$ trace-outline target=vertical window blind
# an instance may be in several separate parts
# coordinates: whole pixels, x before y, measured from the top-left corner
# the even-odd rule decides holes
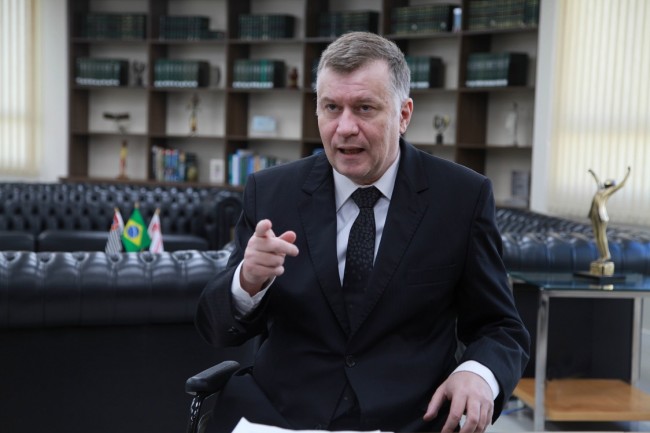
[[[38,21],[38,9],[37,0],[0,0],[0,175],[32,175],[37,173],[40,160],[40,127],[41,123],[40,90],[39,40],[40,28]]]
[[[611,196],[608,205],[611,222],[650,225],[650,75],[650,3],[646,0],[561,0],[560,5],[556,70],[557,81],[554,88],[551,157],[548,204],[550,213],[586,218],[591,200],[597,188],[596,180],[587,172],[591,168],[604,183],[608,178],[620,183],[630,165],[632,172],[624,187]]]

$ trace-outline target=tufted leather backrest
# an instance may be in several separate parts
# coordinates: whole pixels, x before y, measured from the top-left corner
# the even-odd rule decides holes
[[[528,210],[508,208],[498,208],[496,216],[503,243],[503,259],[509,271],[553,271],[568,272],[589,270],[589,263],[598,258],[598,250],[594,240],[591,223],[550,216]],[[650,274],[650,231],[638,230],[613,226],[608,227],[608,241],[610,250],[617,272],[638,272]]]
[[[153,254],[146,252],[108,255],[103,252],[0,252],[0,328],[23,328],[67,326],[155,324],[168,323],[192,323],[199,295],[206,284],[217,272],[225,267],[229,256],[228,251],[181,251],[181,252]]]
[[[171,186],[147,186],[123,184],[45,183],[1,183],[0,188],[0,231],[11,231],[26,232],[36,236],[47,230],[79,230],[109,232],[114,209],[118,206],[125,221],[129,218],[137,201],[140,205],[140,210],[145,221],[149,221],[156,208],[160,208],[161,227],[163,234],[191,234],[206,239],[210,249],[219,249],[230,240],[230,232],[241,212],[241,193],[216,187]]]

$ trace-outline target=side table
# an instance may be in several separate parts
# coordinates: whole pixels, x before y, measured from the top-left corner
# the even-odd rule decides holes
[[[631,421],[650,420],[650,396],[637,388],[640,376],[640,361],[642,297],[650,297],[650,277],[639,274],[625,274],[625,280],[604,284],[568,273],[518,272],[510,274],[513,281],[526,283],[539,289],[535,367],[534,379],[525,378],[521,380],[513,394],[534,411],[534,431],[544,431],[545,420],[560,421]],[[558,379],[547,382],[546,377],[550,299],[559,297],[570,298],[613,298],[633,300],[633,317],[631,357],[631,375],[629,384],[621,380],[601,379]]]

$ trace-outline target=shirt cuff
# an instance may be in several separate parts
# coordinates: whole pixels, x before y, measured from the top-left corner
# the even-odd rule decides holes
[[[235,308],[241,317],[244,317],[254,310],[259,304],[270,286],[274,280],[274,278],[270,280],[260,292],[252,296],[241,287],[240,280],[240,276],[243,260],[237,267],[232,281],[231,288]]]
[[[467,371],[472,372],[480,376],[487,382],[491,389],[493,397],[493,401],[498,396],[500,392],[500,388],[498,383],[494,375],[491,370],[482,364],[476,361],[470,360],[464,362],[457,367],[451,374],[461,371]]]

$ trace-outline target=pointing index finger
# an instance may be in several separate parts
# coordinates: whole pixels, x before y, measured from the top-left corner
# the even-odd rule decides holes
[[[258,222],[255,229],[255,236],[261,237],[265,237],[274,236],[274,234],[272,230],[271,231],[272,225],[271,221],[267,219],[263,219]]]

